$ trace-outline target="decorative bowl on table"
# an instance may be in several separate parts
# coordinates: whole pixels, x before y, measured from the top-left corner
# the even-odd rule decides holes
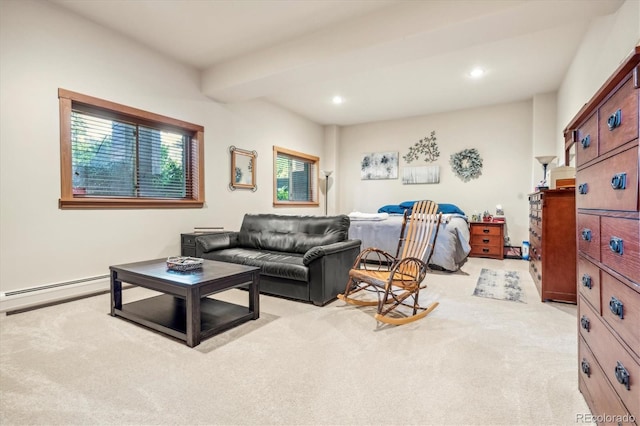
[[[190,257],[179,256],[181,257],[168,257],[166,262],[169,269],[177,271],[190,271],[202,268],[203,264],[203,259]]]

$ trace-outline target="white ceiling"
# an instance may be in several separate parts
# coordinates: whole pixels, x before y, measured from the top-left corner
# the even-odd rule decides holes
[[[616,12],[624,0],[426,0],[422,1],[364,0],[49,0],[167,56],[202,71],[202,92],[219,102],[237,102],[259,98],[265,99],[322,124],[346,125],[442,112],[531,98],[535,94],[557,90],[587,28],[598,17]],[[482,79],[472,80],[467,74],[475,65],[484,68],[486,73]],[[335,106],[330,99],[340,94],[346,102]]]

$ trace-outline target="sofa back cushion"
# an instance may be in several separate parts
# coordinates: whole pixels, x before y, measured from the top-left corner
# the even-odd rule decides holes
[[[303,254],[313,247],[330,244],[347,240],[350,223],[348,215],[328,216],[297,216],[266,214],[246,214],[238,236],[238,245],[242,247]]]

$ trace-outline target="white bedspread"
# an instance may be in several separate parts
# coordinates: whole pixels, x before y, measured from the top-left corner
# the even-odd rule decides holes
[[[467,258],[471,248],[469,244],[470,237],[468,223],[466,217],[458,214],[448,214],[443,216],[442,222],[439,229],[433,254],[429,265],[437,269],[443,269],[449,271],[457,271]],[[362,243],[361,248],[375,247],[386,251],[393,255],[396,254],[403,219],[402,215],[391,215],[385,220],[356,220],[351,222],[349,233],[349,239],[360,239]]]
[[[348,214],[350,215],[349,216],[352,221],[357,220],[374,220],[378,221],[381,220],[385,220],[389,218],[389,214],[387,213],[368,213],[356,212],[352,212]]]

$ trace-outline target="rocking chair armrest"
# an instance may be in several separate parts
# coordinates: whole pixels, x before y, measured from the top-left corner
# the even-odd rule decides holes
[[[417,276],[414,278],[422,280],[426,274],[427,269],[429,269],[427,264],[420,259],[412,257],[408,257],[400,260],[395,264],[393,266],[390,272],[391,281],[395,273],[403,266],[408,263],[416,263],[420,265],[420,267],[417,271]],[[402,273],[406,275],[406,273]]]
[[[303,264],[307,266],[313,261],[327,255],[329,255],[345,251],[355,247],[359,248],[361,244],[361,240],[356,239],[354,240],[349,240],[326,245],[313,247],[304,254],[303,259]]]
[[[368,260],[384,260],[390,264],[394,264],[397,260],[394,256],[387,252],[383,250],[374,247],[370,247],[360,252],[354,263],[355,267],[359,264]],[[369,258],[372,253],[377,257],[375,259]]]

